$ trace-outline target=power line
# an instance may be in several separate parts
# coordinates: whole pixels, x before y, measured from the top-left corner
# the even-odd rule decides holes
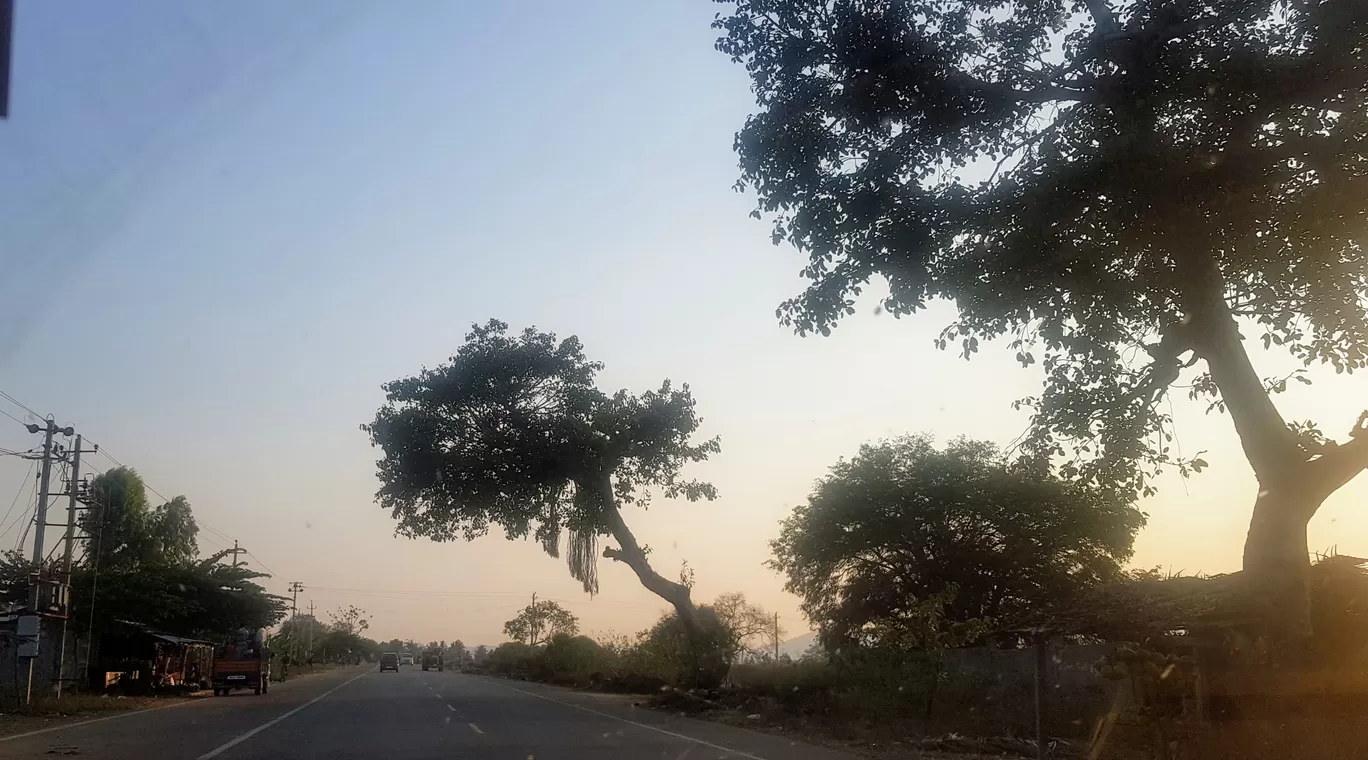
[[[23,426],[28,425],[24,421],[4,410],[0,408],[0,413]]]
[[[243,551],[250,557],[256,561],[263,569],[273,576],[277,575],[273,570],[258,558],[250,551],[244,549]]]
[[[39,419],[43,419],[43,416],[31,408],[16,399],[4,391],[0,389],[0,396],[30,413],[35,417]]]
[[[9,507],[3,517],[0,517],[0,525],[3,525],[9,518],[18,502],[19,498],[22,494],[24,489],[25,483],[31,481],[36,462],[31,462],[28,472],[21,481],[20,485]],[[0,538],[4,535],[0,533]]]

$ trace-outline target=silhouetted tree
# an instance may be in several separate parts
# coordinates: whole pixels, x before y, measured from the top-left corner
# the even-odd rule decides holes
[[[737,0],[732,14],[719,18],[719,48],[749,70],[759,107],[736,138],[744,187],[760,196],[756,216],[775,215],[774,238],[809,254],[807,291],[781,307],[782,319],[802,333],[828,332],[875,276],[891,286],[882,306],[897,316],[915,312],[931,298],[953,299],[960,314],[937,341],[971,356],[987,340],[999,338],[1023,365],[1039,364],[1046,375],[1042,394],[1022,402],[1034,412],[1025,454],[1062,464],[1064,474],[1130,492],[1151,494],[1153,475],[1168,464],[1196,471],[1206,463],[1171,453],[1165,395],[1186,370],[1192,394],[1229,413],[1260,486],[1245,546],[1244,568],[1271,604],[1269,617],[1294,639],[1309,634],[1306,525],[1324,499],[1368,466],[1368,414],[1351,429],[1351,442],[1335,447],[1312,424],[1287,425],[1269,397],[1303,374],[1261,379],[1250,362],[1242,330],[1304,362],[1352,372],[1368,362],[1368,260],[1361,247],[1368,190],[1368,4],[1351,0],[1299,3],[1280,0],[1153,2],[1146,0],[1019,0],[1006,13],[1000,4],[922,0]]]
[[[787,575],[786,589],[802,598],[802,607],[830,647],[845,643],[934,642],[949,625],[1010,622],[1015,615],[1068,598],[1074,591],[1095,583],[1121,579],[1123,562],[1130,557],[1134,538],[1146,519],[1129,501],[1102,491],[1005,464],[993,444],[960,439],[938,450],[927,436],[911,436],[863,446],[853,459],[839,461],[817,485],[807,501],[783,521],[771,566]]]
[[[194,561],[198,556],[198,547],[197,540],[198,528],[189,502],[185,496],[176,496],[170,501],[155,509],[148,518],[148,527],[155,556],[150,558],[156,561],[176,564]]]
[[[549,555],[558,556],[562,531],[568,533],[568,570],[590,594],[597,592],[597,541],[611,535],[619,547],[603,549],[603,556],[626,563],[646,587],[675,606],[687,630],[696,630],[696,618],[688,587],[657,574],[623,518],[621,506],[646,504],[653,486],[668,496],[692,500],[716,498],[712,485],[678,477],[683,464],[702,460],[719,449],[716,439],[693,445],[690,440],[700,424],[687,385],[676,391],[667,379],[656,392],[603,394],[593,383],[601,364],[587,360],[577,338],[560,339],[532,328],[511,335],[506,324],[495,320],[474,327],[457,353],[446,365],[384,385],[388,401],[364,430],[384,453],[377,470],[382,486],[376,497],[398,522],[398,533],[442,541],[483,536],[495,524],[511,539],[534,535]]]
[[[512,619],[505,623],[503,630],[511,639],[534,646],[558,634],[575,635],[579,629],[578,618],[555,601],[549,600],[541,600],[524,608]]]

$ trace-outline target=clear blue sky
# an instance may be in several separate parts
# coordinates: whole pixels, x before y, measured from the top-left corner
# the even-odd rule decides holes
[[[735,589],[781,611],[790,630],[804,627],[778,578],[761,566],[777,522],[830,463],[869,438],[918,430],[1010,440],[1022,426],[1006,405],[1035,386],[1004,354],[965,363],[928,347],[950,312],[943,307],[909,324],[862,313],[827,340],[794,338],[774,321],[773,307],[800,287],[798,254],[769,245],[767,225],[747,218],[753,199],[731,192],[736,170],[730,142],[751,106],[745,72],[712,49],[714,4],[700,0],[636,2],[360,2],[339,0],[224,2],[19,0],[12,115],[0,130],[0,388],[97,440],[166,495],[187,494],[203,521],[244,543],[285,582],[352,591],[313,591],[322,608],[355,602],[378,615],[375,634],[492,642],[524,593],[570,599],[590,628],[628,631],[645,625],[662,605],[619,568],[605,568],[605,594],[591,602],[536,547],[491,539],[469,546],[400,541],[372,499],[374,456],[358,429],[381,401],[380,384],[448,357],[471,322],[494,317],[580,335],[592,356],[608,363],[604,385],[642,389],[667,376],[692,383],[710,432],[723,436],[723,454],[696,473],[717,481],[724,499],[700,508],[661,503],[647,515],[628,515],[667,575],[685,558],[697,569],[700,597]],[[1236,564],[1253,488],[1225,420],[1182,409],[1193,449],[1208,448],[1218,473],[1199,485],[1170,482],[1141,548],[1141,562],[1225,570]],[[0,515],[23,484],[27,463],[0,459]],[[0,446],[24,449],[34,442],[19,426],[0,418]],[[520,595],[445,597],[431,605],[404,594],[411,590]],[[1335,406],[1327,430],[1354,417]]]

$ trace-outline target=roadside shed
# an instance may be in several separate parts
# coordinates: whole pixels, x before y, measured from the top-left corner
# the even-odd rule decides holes
[[[129,693],[145,693],[161,691],[198,689],[209,678],[212,668],[214,646],[212,642],[158,632],[136,623],[123,622],[114,629],[107,631],[101,636],[98,658],[92,672],[93,685],[102,690],[117,690]]]

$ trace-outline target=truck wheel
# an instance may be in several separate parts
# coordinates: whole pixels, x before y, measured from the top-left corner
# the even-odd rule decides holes
[[[254,690],[255,695],[261,695],[263,692],[263,688],[261,685],[257,685]]]

